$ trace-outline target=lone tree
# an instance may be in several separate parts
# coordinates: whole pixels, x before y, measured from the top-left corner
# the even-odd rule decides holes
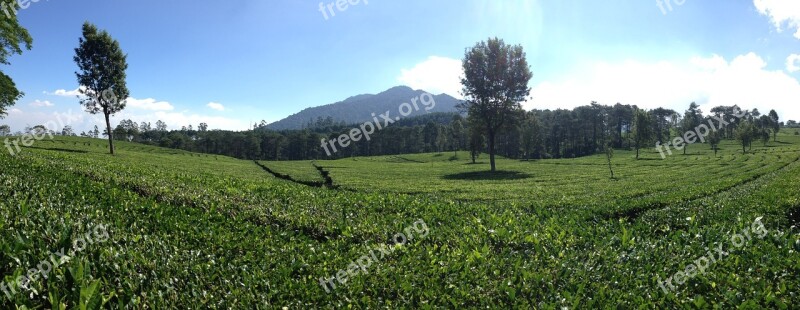
[[[471,120],[470,124],[475,126],[477,130],[484,132],[487,139],[491,167],[491,171],[496,171],[495,156],[495,143],[497,134],[509,129],[518,123],[522,109],[521,104],[531,92],[528,83],[532,76],[525,54],[521,45],[509,46],[502,39],[491,38],[484,42],[477,43],[474,47],[467,49],[463,62],[464,78],[462,78],[463,92],[465,100],[460,107],[467,111]]]
[[[17,54],[22,54],[23,48],[30,50],[32,46],[32,39],[28,31],[19,24],[16,14],[5,14],[0,16],[0,64],[9,65],[8,57]],[[18,90],[12,79],[0,70],[0,119],[6,115],[6,108],[15,104],[25,94]],[[5,8],[16,11],[20,5],[18,1],[12,1],[8,3],[14,8]]]
[[[83,36],[79,42],[79,47],[75,49],[76,54],[74,60],[78,65],[80,72],[76,72],[81,94],[85,96],[79,100],[88,113],[95,114],[102,112],[105,118],[109,144],[110,153],[114,155],[113,134],[109,117],[124,109],[129,93],[126,83],[126,70],[128,66],[126,60],[126,56],[122,51],[118,42],[111,37],[106,31],[98,31],[97,27],[87,22],[83,26]]]
[[[612,164],[612,160],[614,153],[613,146],[611,141],[607,141],[604,147],[608,165],[610,172],[612,181],[614,178],[615,180]]]

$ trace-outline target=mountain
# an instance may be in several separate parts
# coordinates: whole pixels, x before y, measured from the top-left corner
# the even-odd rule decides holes
[[[400,106],[404,103],[411,103],[412,98],[419,98],[427,92],[420,90],[414,90],[406,86],[398,86],[377,94],[365,94],[353,96],[339,102],[311,108],[307,108],[282,120],[267,125],[266,129],[277,130],[293,130],[302,129],[319,118],[325,119],[330,116],[335,123],[344,122],[348,124],[364,123],[373,119],[373,112],[380,119],[380,114],[390,111],[389,117],[396,119],[400,114]],[[417,101],[419,110],[411,108],[412,112],[403,118],[408,118],[438,112],[457,112],[456,106],[461,101],[446,94],[433,95],[435,104],[432,109],[426,111],[421,99]]]

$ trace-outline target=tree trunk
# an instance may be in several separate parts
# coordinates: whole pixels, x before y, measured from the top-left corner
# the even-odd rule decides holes
[[[108,136],[109,142],[110,154],[113,155],[115,154],[114,146],[113,141],[113,132],[111,129],[110,121],[110,117],[108,113],[104,111],[104,113],[107,129]]]
[[[488,137],[489,147],[490,163],[491,167],[491,171],[494,172],[496,171],[495,156],[495,134],[493,131],[489,131]]]

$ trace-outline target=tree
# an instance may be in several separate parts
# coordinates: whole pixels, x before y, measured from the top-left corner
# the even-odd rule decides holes
[[[746,154],[746,148],[751,144],[755,134],[755,127],[752,122],[748,121],[744,121],[739,124],[736,133],[736,137],[738,141],[742,144],[743,150],[743,154]]]
[[[164,122],[160,120],[159,119],[156,123],[156,131],[161,132],[166,132],[167,130],[167,124]]]
[[[135,122],[129,119],[123,119],[118,125],[114,132],[114,133],[119,135],[123,139],[125,139],[129,141],[133,141],[139,134],[139,125]]]
[[[61,131],[62,136],[73,136],[75,135],[73,130],[71,126],[67,125],[64,128],[63,126],[62,133]]]
[[[640,156],[640,149],[648,142],[653,139],[653,120],[651,114],[644,110],[639,109],[634,112],[633,134],[634,140],[634,146],[636,150],[636,159],[638,160]]]
[[[28,31],[19,24],[16,14],[6,14],[0,22],[0,64],[9,65],[8,58],[15,54],[21,55],[24,48],[28,50],[32,49],[32,39]],[[0,119],[6,115],[6,108],[15,104],[17,100],[23,97],[24,93],[18,90],[12,79],[0,70]],[[12,1],[8,2],[12,7],[12,11],[20,8],[20,1]]]
[[[201,132],[206,132],[208,129],[208,127],[207,123],[200,123],[198,126],[198,130]]]
[[[777,142],[777,134],[780,130],[781,125],[780,122],[779,116],[775,110],[771,110],[768,115],[773,120],[772,125],[773,133],[774,137],[774,141]]]
[[[10,127],[7,125],[0,125],[0,136],[6,136],[10,135],[11,131]]]
[[[472,163],[475,164],[477,158],[480,154],[485,145],[484,137],[480,130],[470,124],[469,131],[470,136],[470,140],[469,144]]]
[[[715,131],[710,132],[706,139],[711,146],[714,151],[715,157],[717,156],[717,153],[719,149],[719,144],[721,141],[722,137],[722,133],[719,131]]]
[[[762,129],[760,132],[760,138],[766,148],[770,139],[770,130],[768,129]]]
[[[526,118],[523,125],[522,134],[522,146],[524,155],[526,160],[530,160],[533,153],[539,154],[538,151],[541,145],[542,136],[541,133],[541,126],[534,113],[529,113]]]
[[[700,110],[698,105],[694,102],[692,102],[689,108],[686,112],[682,124],[682,132],[693,132],[699,126],[703,119],[702,111]],[[686,155],[689,143],[688,141],[685,141],[683,147],[684,155]]]
[[[150,122],[143,122],[139,124],[141,125],[140,126],[139,130],[142,134],[150,132],[152,129]]]
[[[611,140],[605,143],[605,151],[607,159],[608,166],[610,171],[612,181],[614,178],[615,180],[612,164],[612,160],[614,153]]]
[[[461,106],[478,127],[487,135],[490,159],[491,171],[496,171],[495,156],[495,145],[497,134],[502,132],[515,125],[518,120],[517,116],[522,109],[520,103],[526,99],[530,92],[528,83],[532,76],[525,54],[521,45],[512,46],[506,45],[503,40],[497,38],[489,39],[485,42],[481,42],[466,51],[463,61],[464,76],[462,83],[465,100]]]
[[[125,108],[129,92],[126,83],[127,56],[122,51],[118,42],[111,37],[106,31],[98,31],[97,27],[87,22],[83,26],[83,37],[79,39],[79,47],[75,49],[75,55],[74,59],[81,72],[75,72],[80,86],[84,86],[80,91],[83,96],[81,103],[88,113],[95,114],[102,112],[105,118],[108,135],[110,153],[114,155],[113,133],[111,129],[110,117]]]
[[[654,133],[656,141],[657,141],[661,144],[663,144],[670,139],[670,122],[677,113],[673,110],[661,108],[657,108],[652,111],[652,113],[654,120],[653,124],[654,126]]]

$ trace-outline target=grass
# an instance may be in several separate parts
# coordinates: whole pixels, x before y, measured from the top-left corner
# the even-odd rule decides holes
[[[691,145],[688,155],[676,154],[663,160],[654,150],[644,150],[644,160],[635,160],[631,151],[616,151],[613,163],[617,179],[611,181],[604,156],[556,160],[526,161],[499,159],[500,173],[486,173],[488,164],[470,165],[467,153],[418,154],[306,162],[258,162],[274,171],[305,182],[323,180],[313,163],[329,173],[338,189],[312,187],[274,177],[253,162],[119,142],[117,156],[109,157],[103,140],[64,137],[38,142],[17,156],[0,155],[0,212],[5,220],[0,225],[0,274],[8,283],[98,223],[109,225],[109,240],[77,254],[49,278],[32,281],[33,290],[0,299],[0,307],[56,308],[63,306],[158,308],[200,307],[205,308],[336,308],[351,305],[361,308],[567,308],[623,307],[668,308],[751,307],[784,308],[800,302],[800,236],[796,227],[800,210],[800,138],[788,133],[766,147],[755,144],[751,153],[743,155],[734,142],[726,141],[717,157],[704,145]],[[656,279],[669,277],[760,217],[769,233],[766,238],[752,240],[672,292],[662,292]],[[328,294],[319,283],[320,277],[331,277],[376,246],[388,243],[393,235],[419,219],[430,226],[430,235],[402,247]]]

